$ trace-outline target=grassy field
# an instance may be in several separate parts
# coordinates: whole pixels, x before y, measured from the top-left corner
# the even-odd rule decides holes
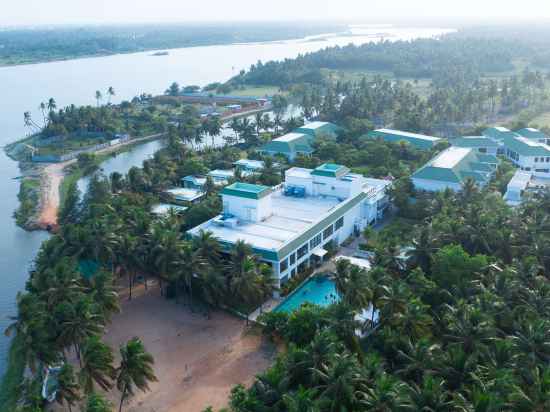
[[[237,89],[228,94],[233,95],[251,97],[259,97],[257,98],[268,96],[272,96],[276,94],[285,94],[280,92],[278,86],[264,86],[260,87],[250,87],[242,89]]]

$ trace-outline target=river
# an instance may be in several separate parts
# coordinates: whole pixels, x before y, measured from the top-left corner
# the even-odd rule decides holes
[[[361,44],[382,39],[393,40],[407,40],[422,37],[432,37],[451,30],[434,28],[398,28],[390,26],[352,26],[348,34],[314,36],[298,40],[185,48],[173,50],[166,56],[152,57],[150,52],[0,68],[0,88],[2,95],[0,102],[0,147],[21,137],[26,133],[23,123],[23,112],[31,111],[36,121],[42,118],[38,107],[41,101],[54,97],[58,106],[95,104],[95,90],[105,91],[111,85],[116,89],[115,103],[142,93],[161,94],[173,80],[183,85],[197,84],[201,86],[212,82],[223,81],[260,60],[265,61],[296,57],[301,54],[336,45]],[[15,298],[18,292],[24,289],[29,267],[41,244],[49,236],[43,232],[26,232],[17,227],[12,216],[18,204],[17,197],[19,182],[12,179],[20,175],[17,164],[10,160],[2,150],[0,156],[0,233],[4,233],[0,241],[0,272],[3,276],[0,291],[0,332],[10,323],[8,318],[16,313]],[[139,166],[160,147],[161,142],[148,142],[106,161],[102,166],[106,174],[116,171],[124,173],[132,166]],[[10,340],[0,333],[0,377],[4,373]]]

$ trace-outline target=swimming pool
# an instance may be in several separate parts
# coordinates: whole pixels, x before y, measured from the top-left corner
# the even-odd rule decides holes
[[[307,302],[323,306],[327,306],[338,301],[339,299],[336,291],[334,282],[329,277],[324,276],[320,277],[313,277],[308,280],[291,294],[280,304],[274,309],[274,312],[291,312],[299,308],[302,304]]]

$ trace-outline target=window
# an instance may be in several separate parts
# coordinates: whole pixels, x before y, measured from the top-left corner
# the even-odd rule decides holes
[[[298,259],[302,258],[303,256],[307,254],[308,250],[308,245],[307,243],[302,246],[302,247],[298,249],[297,254]]]
[[[344,223],[344,217],[342,217],[338,219],[335,224],[335,230],[337,230],[343,227]]]
[[[327,239],[329,237],[333,234],[333,227],[334,226],[330,225],[323,231],[323,239]]]
[[[310,248],[312,249],[319,245],[320,244],[322,240],[321,236],[322,236],[320,232],[318,235],[313,238],[310,242]]]
[[[479,152],[482,153],[487,153],[487,148],[479,148]]]
[[[539,161],[539,158],[537,157],[535,157],[534,161],[537,162]]]
[[[281,277],[280,284],[283,285],[289,280],[289,276],[288,275],[284,276],[282,279]]]
[[[280,262],[280,269],[279,273],[281,273],[285,272],[288,268],[288,259],[285,258],[285,259]]]
[[[290,265],[294,265],[296,261],[296,254],[294,253],[290,255]]]
[[[550,157],[546,157],[546,162],[550,162]]]

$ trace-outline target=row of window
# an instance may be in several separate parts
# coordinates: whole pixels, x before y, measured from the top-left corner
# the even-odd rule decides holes
[[[538,163],[539,161],[542,162],[548,162],[546,163],[550,162],[550,157],[542,157],[538,158],[540,157],[535,157],[534,161]]]
[[[325,240],[333,234],[335,230],[342,228],[344,224],[344,217],[341,217],[336,221],[334,225],[330,225],[321,233],[320,233],[311,239],[310,242],[306,243],[298,249],[296,253],[292,253],[288,258],[283,259],[280,263],[280,273],[282,273],[288,269],[289,265],[291,266],[295,264],[297,259],[299,259],[306,255],[309,251],[320,245],[323,240]]]

